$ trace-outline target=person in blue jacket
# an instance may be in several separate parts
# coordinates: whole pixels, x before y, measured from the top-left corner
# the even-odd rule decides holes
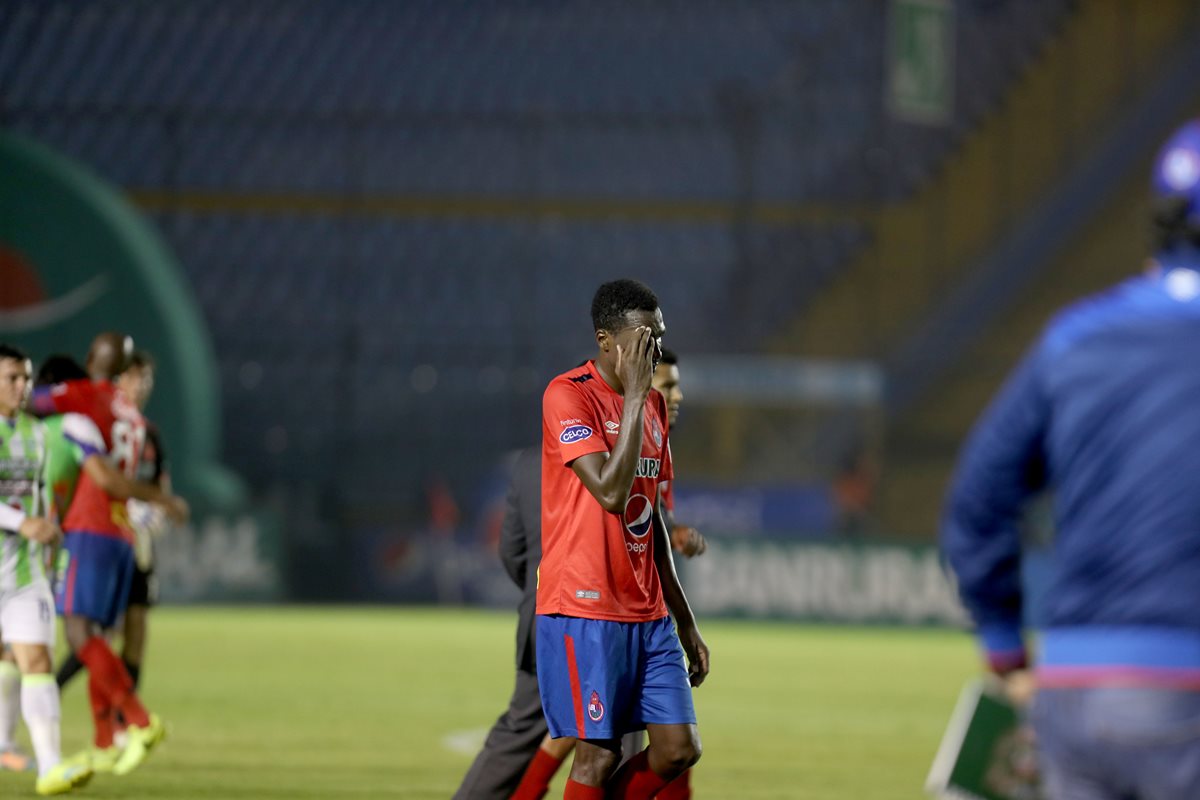
[[[1021,674],[1028,662],[1022,634],[1019,516],[1027,500],[1046,489],[1053,494],[1055,531],[1052,567],[1034,665],[1037,693],[1032,712],[1045,788],[1052,800],[1195,800],[1200,797],[1200,121],[1181,126],[1158,154],[1153,171],[1155,251],[1147,272],[1064,309],[1050,323],[977,424],[963,449],[949,495],[941,532],[942,547],[993,670],[1002,675]]]

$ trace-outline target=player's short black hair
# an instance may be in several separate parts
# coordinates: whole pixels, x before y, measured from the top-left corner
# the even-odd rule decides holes
[[[1188,197],[1171,196],[1157,198],[1154,202],[1152,209],[1154,247],[1157,252],[1170,251],[1182,245],[1200,249],[1200,228],[1192,218],[1192,203]]]
[[[15,346],[5,343],[0,343],[0,360],[7,359],[11,359],[19,361],[23,361],[28,360],[28,355]]]
[[[85,379],[89,377],[85,369],[70,355],[60,354],[55,354],[46,358],[39,367],[35,380],[37,386],[47,386],[72,380]]]
[[[156,362],[154,358],[148,351],[142,349],[138,349],[133,352],[125,369],[136,368],[145,368],[156,369]]]
[[[659,364],[678,365],[678,356],[674,351],[663,347],[661,351],[661,356],[658,362]]]
[[[617,331],[625,321],[625,316],[632,311],[653,311],[659,307],[658,298],[650,288],[639,281],[631,279],[620,279],[603,284],[597,289],[592,302],[591,312],[594,330]]]

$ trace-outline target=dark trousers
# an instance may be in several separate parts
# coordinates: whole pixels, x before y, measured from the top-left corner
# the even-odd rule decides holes
[[[483,748],[475,759],[452,800],[509,800],[519,783],[527,767],[548,731],[542,707],[536,674],[518,669],[513,693],[507,710],[499,717],[487,736]],[[644,748],[644,732],[636,731],[622,737],[623,758],[627,759]]]
[[[483,748],[474,760],[452,800],[508,800],[515,789],[548,730],[543,713],[536,674],[518,669],[515,685],[508,708],[498,719],[488,734]]]

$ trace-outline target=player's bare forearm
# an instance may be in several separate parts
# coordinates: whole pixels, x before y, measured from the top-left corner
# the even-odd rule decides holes
[[[700,633],[693,613],[684,593],[676,572],[670,546],[670,540],[661,513],[654,513],[655,542],[654,555],[664,599],[674,618],[678,636],[688,661],[689,682],[694,687],[702,684],[709,672],[709,649]]]
[[[165,492],[155,483],[133,480],[120,471],[101,456],[93,454],[84,461],[83,470],[99,487],[114,500],[136,499],[162,506],[172,520],[176,522],[185,522],[191,513],[186,502],[178,496]]]
[[[631,393],[626,392],[620,431],[611,453],[592,453],[574,460],[571,464],[573,470],[587,489],[606,511],[617,514],[623,511],[628,500],[643,442],[642,437],[646,393]]]
[[[654,515],[654,559],[659,576],[664,600],[678,626],[695,626],[696,622],[675,568],[670,539],[661,513],[657,511]]]

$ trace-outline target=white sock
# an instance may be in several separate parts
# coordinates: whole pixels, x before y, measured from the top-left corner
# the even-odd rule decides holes
[[[0,752],[12,748],[16,745],[15,737],[17,721],[20,714],[20,695],[21,675],[16,665],[11,662],[0,660]]]
[[[25,722],[30,734],[40,777],[61,762],[60,725],[60,694],[53,675],[47,674],[24,675],[21,685],[21,705]]]

